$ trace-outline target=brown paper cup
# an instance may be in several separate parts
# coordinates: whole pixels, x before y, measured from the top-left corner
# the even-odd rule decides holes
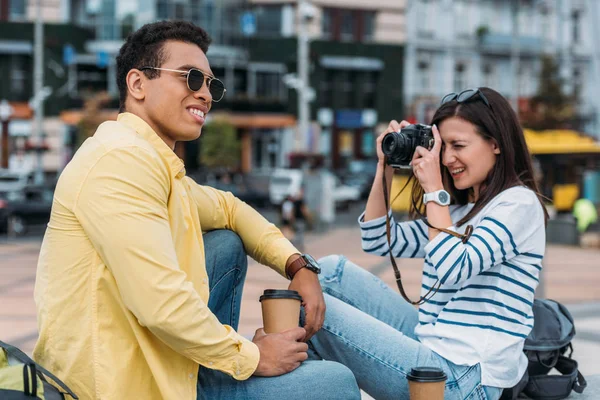
[[[409,385],[410,400],[443,400],[444,396],[445,382],[447,378],[444,372],[440,368],[424,367],[417,367],[412,369],[410,373],[407,377]]]
[[[302,299],[297,291],[289,290],[281,290],[267,289],[260,298],[262,309],[264,328],[265,333],[277,333],[294,328],[299,326],[300,308]]]

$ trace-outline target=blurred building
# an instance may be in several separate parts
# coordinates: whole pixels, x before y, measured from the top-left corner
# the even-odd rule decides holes
[[[286,149],[299,154],[320,154],[326,165],[336,170],[343,169],[349,160],[366,158],[374,155],[377,126],[394,118],[400,118],[402,114],[403,75],[405,28],[405,0],[382,0],[372,4],[356,0],[315,0],[309,2],[310,11],[305,15],[310,49],[308,54],[309,82],[314,95],[309,108],[309,127],[307,131],[298,133]],[[256,21],[256,30],[248,35],[254,38],[253,43],[261,49],[254,54],[264,60],[281,63],[288,72],[286,81],[293,87],[294,79],[298,78],[298,40],[302,27],[298,10],[298,1],[251,0],[248,12]],[[288,106],[294,115],[298,115],[296,90],[290,90]]]
[[[407,31],[405,77],[405,102],[410,115],[421,121],[429,121],[443,95],[472,87],[489,86],[511,99],[528,99],[537,92],[542,54],[551,54],[559,65],[565,93],[577,95],[579,113],[588,119],[584,123],[585,129],[598,135],[598,126],[594,123],[600,107],[596,89],[600,84],[597,69],[597,41],[593,36],[600,17],[597,13],[597,0],[414,0],[409,2],[407,10]],[[514,13],[513,4],[519,4]]]
[[[225,99],[214,106],[211,115],[225,115],[237,128],[242,145],[242,171],[289,166],[290,154],[319,155],[333,168],[342,168],[348,160],[365,158],[374,154],[376,125],[402,116],[405,24],[405,0],[382,0],[374,5],[355,0],[313,0],[308,26],[310,49],[308,59],[310,85],[316,95],[310,105],[310,129],[298,135],[297,130],[297,91],[289,83],[298,69],[298,0],[41,0],[41,12],[45,25],[44,84],[54,90],[45,103],[45,114],[51,118],[68,109],[81,108],[83,99],[97,92],[107,91],[117,98],[115,57],[126,36],[145,23],[166,19],[185,19],[205,28],[214,40],[207,55],[214,73],[223,80],[228,90]],[[1,85],[0,98],[25,102],[32,98],[33,56],[33,24],[37,10],[35,0],[0,0],[0,71],[11,78],[10,85]],[[193,170],[197,165],[198,143],[189,143],[177,149],[182,156],[187,148],[186,164]],[[67,123],[72,124],[78,120],[70,113]]]

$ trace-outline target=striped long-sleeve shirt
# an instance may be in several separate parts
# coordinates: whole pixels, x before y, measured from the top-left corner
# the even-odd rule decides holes
[[[392,221],[391,250],[395,257],[424,258],[421,295],[425,294],[439,279],[441,287],[431,300],[419,307],[419,325],[414,329],[421,343],[457,365],[481,365],[483,386],[512,387],[517,383],[527,367],[527,360],[522,351],[525,339],[532,329],[534,291],[538,284],[545,247],[545,230],[543,209],[534,192],[524,187],[513,187],[499,194],[468,222],[459,227],[453,226],[448,229],[463,233],[467,225],[473,225],[474,230],[466,245],[458,238],[442,232],[429,242],[427,226],[420,220],[398,223]],[[388,257],[390,249],[386,236],[384,217],[365,222],[362,214],[359,218],[364,252]],[[450,206],[451,217],[454,224],[469,212],[473,204],[462,206]]]

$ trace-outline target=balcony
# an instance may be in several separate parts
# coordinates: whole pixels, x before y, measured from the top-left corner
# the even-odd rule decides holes
[[[513,38],[511,34],[486,33],[479,36],[479,45],[482,52],[488,54],[492,54],[503,55],[511,53],[513,42]],[[541,54],[543,49],[543,41],[541,37],[521,36],[518,39],[519,53],[537,54]]]

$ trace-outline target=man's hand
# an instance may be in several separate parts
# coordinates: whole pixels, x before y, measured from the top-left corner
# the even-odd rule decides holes
[[[301,268],[294,276],[288,288],[290,290],[296,290],[302,296],[306,319],[305,323],[306,335],[303,340],[307,342],[322,326],[324,321],[326,308],[321,286],[317,274],[305,268]]]
[[[306,334],[305,329],[298,327],[279,333],[266,334],[262,328],[257,330],[252,340],[258,347],[260,354],[260,358],[259,363],[254,373],[257,376],[279,376],[290,372],[300,366],[300,364],[308,358],[308,345],[300,341]]]

